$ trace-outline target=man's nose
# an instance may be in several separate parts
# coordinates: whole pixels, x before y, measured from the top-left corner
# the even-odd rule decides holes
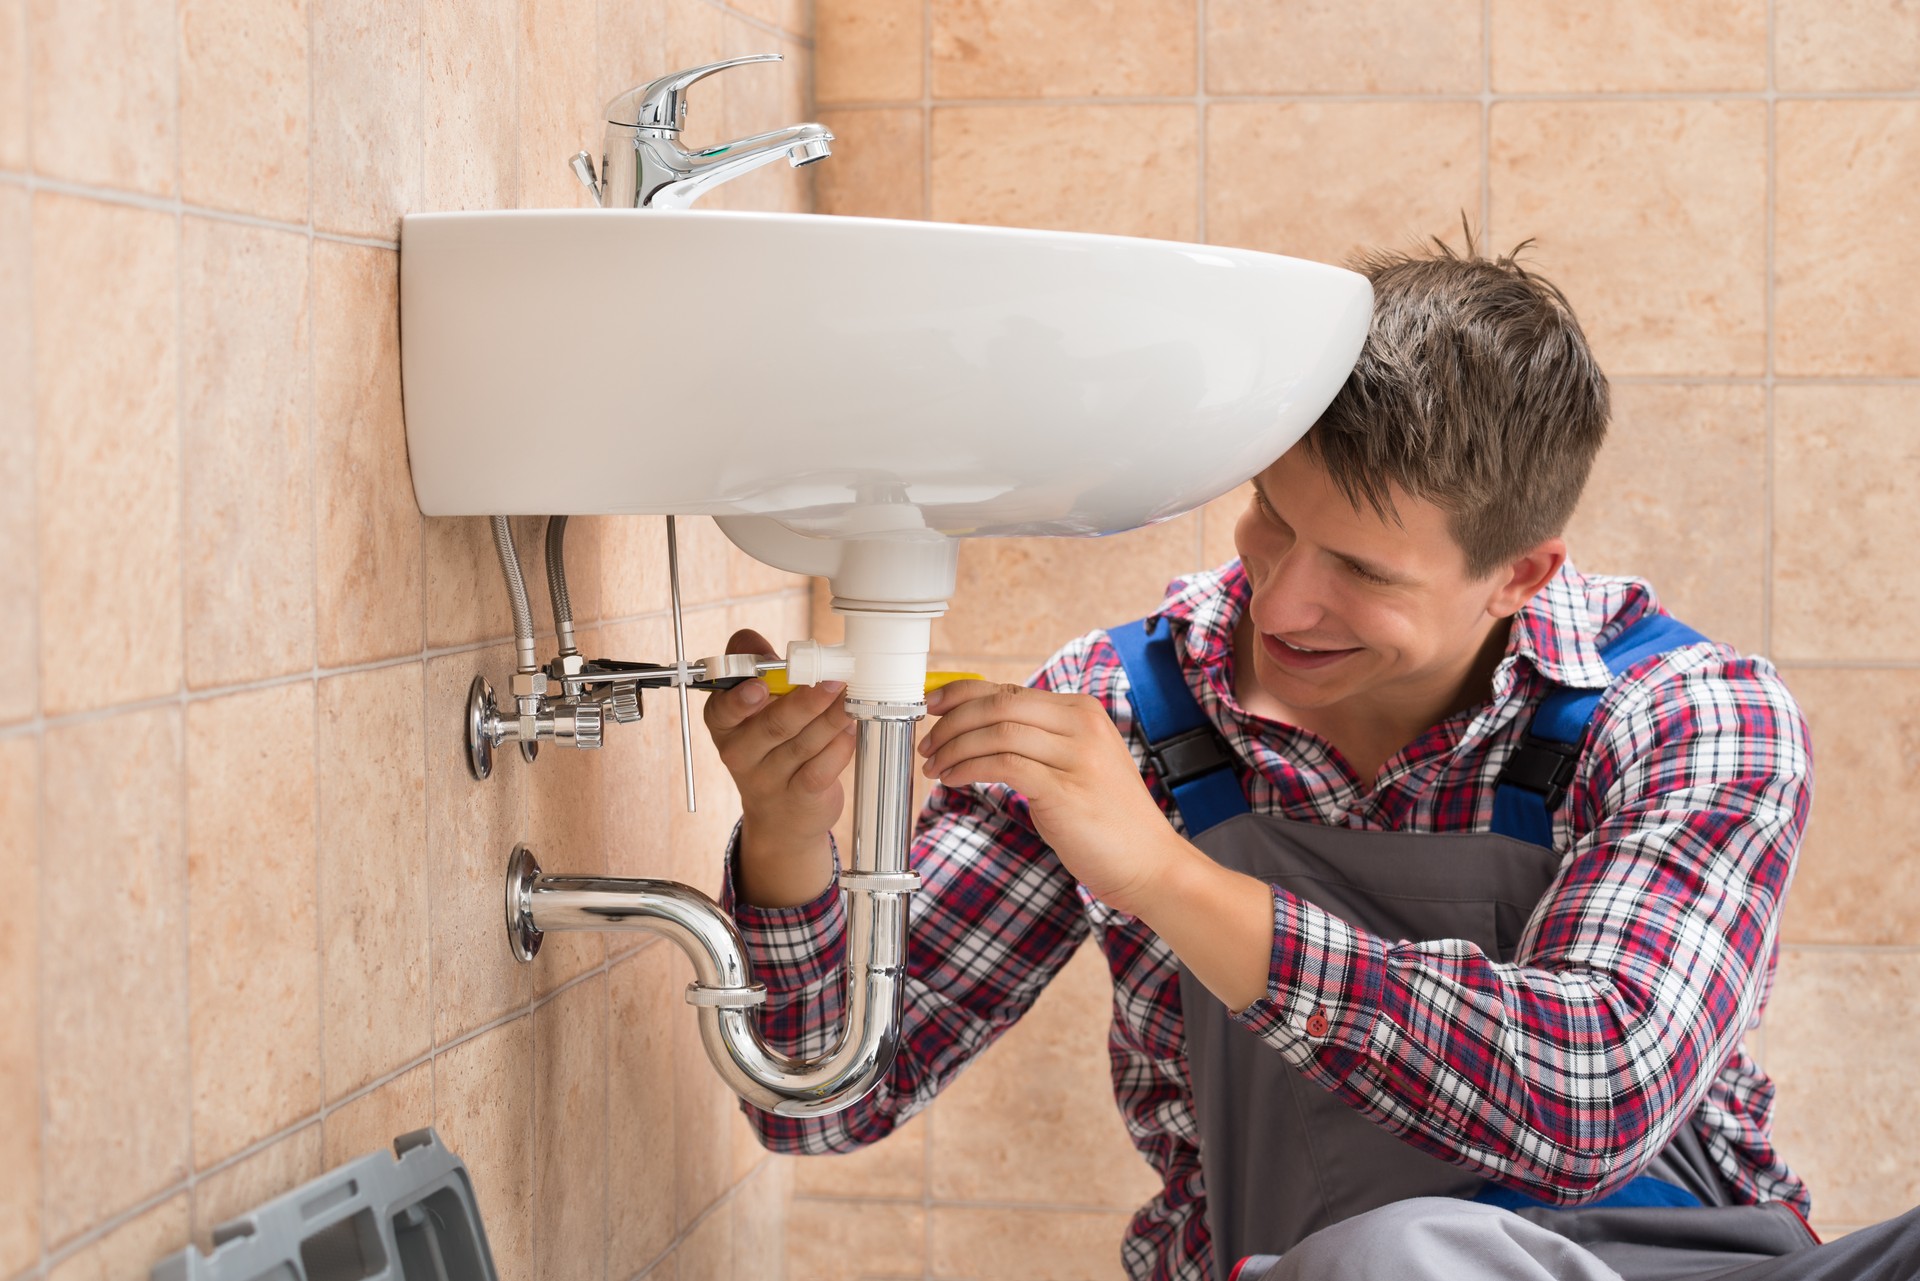
[[[1272,634],[1297,634],[1309,631],[1320,623],[1327,613],[1325,577],[1296,546],[1269,562],[1260,578],[1254,583],[1251,616],[1258,630]]]

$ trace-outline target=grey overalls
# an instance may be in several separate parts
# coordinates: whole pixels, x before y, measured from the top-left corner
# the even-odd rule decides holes
[[[1688,1123],[1642,1175],[1602,1202],[1565,1210],[1533,1203],[1410,1146],[1295,1071],[1273,1048],[1232,1020],[1225,1006],[1183,966],[1180,987],[1217,1279],[1376,1277],[1354,1260],[1380,1257],[1381,1281],[1536,1277],[1583,1281],[1724,1277],[1750,1281],[1920,1277],[1920,1211],[1821,1248],[1789,1206],[1736,1206]],[[1550,848],[1550,812],[1562,798],[1597,691],[1558,691],[1545,702],[1502,779],[1495,826],[1508,833],[1426,834],[1356,831],[1248,813],[1226,747],[1193,701],[1166,621],[1155,617],[1109,632],[1126,670],[1138,723],[1195,844],[1221,864],[1282,887],[1360,928],[1391,939],[1463,939],[1500,961],[1511,960],[1522,929],[1559,870],[1560,856]],[[1290,1259],[1275,1260],[1330,1224],[1349,1236],[1412,1207],[1447,1215],[1450,1228],[1411,1260],[1357,1236],[1336,1265],[1299,1263],[1336,1235],[1318,1238]],[[1664,615],[1628,630],[1602,653],[1616,675],[1644,658],[1701,639]],[[1552,1250],[1476,1240],[1464,1253],[1451,1247],[1456,1219],[1551,1240]],[[1411,1232],[1402,1221],[1385,1227],[1405,1253]],[[1412,1201],[1432,1197],[1461,1198],[1455,1203]]]

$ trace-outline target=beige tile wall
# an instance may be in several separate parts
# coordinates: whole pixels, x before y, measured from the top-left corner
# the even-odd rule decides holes
[[[532,842],[550,869],[675,876],[714,889],[731,800],[725,774],[703,746],[701,813],[681,813],[677,716],[663,699],[640,727],[612,727],[604,754],[547,752],[531,767],[510,750],[488,784],[468,778],[458,736],[465,689],[478,669],[500,684],[510,665],[510,615],[483,520],[422,520],[409,487],[398,364],[398,218],[410,210],[581,204],[566,156],[598,138],[601,102],[646,76],[731,54],[779,50],[791,61],[702,84],[689,133],[704,142],[806,118],[811,79],[810,13],[789,0],[0,0],[0,848],[14,903],[0,955],[0,1278],[127,1278],[257,1202],[422,1125],[434,1124],[471,1168],[503,1278],[711,1281],[780,1273],[791,1172],[759,1149],[697,1048],[678,954],[642,937],[556,936],[531,968],[509,958],[500,927],[500,876],[513,842]],[[577,520],[569,537],[572,594],[586,647],[646,659],[672,652],[661,520]],[[809,630],[807,584],[743,560],[704,519],[684,528],[689,639],[714,647],[737,625],[788,638]],[[812,173],[775,167],[718,193],[722,207],[808,209]],[[520,521],[542,627],[549,630],[535,521]]]
[[[1533,237],[1532,261],[1569,291],[1616,386],[1616,428],[1571,537],[1587,569],[1647,574],[1677,612],[1714,634],[1779,660],[1811,717],[1820,757],[1820,796],[1785,928],[1779,985],[1762,1049],[1780,1084],[1780,1142],[1811,1180],[1822,1226],[1855,1226],[1920,1202],[1920,1166],[1895,1121],[1920,1106],[1910,1011],[1919,979],[1920,581],[1909,549],[1920,539],[1920,204],[1920,20],[1892,0],[1633,0],[1600,10],[1531,0],[1382,0],[1280,5],[1267,0],[816,0],[818,102],[842,142],[819,176],[822,211],[1173,236],[1337,260],[1359,247],[1458,233],[1463,215],[1499,250]],[[1124,1216],[1151,1186],[1112,1112],[1103,1046],[1108,989],[1095,957],[1080,956],[1029,1017],[926,1114],[866,1153],[798,1162],[790,1263],[794,1281],[862,1277],[1115,1277]],[[1144,613],[1168,577],[1231,557],[1232,496],[1195,515],[1108,541],[969,544],[935,663],[1020,678],[1067,636]]]

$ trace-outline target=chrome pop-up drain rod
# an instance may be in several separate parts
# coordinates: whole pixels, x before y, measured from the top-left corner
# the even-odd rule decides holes
[[[686,662],[682,607],[680,591],[676,517],[670,514],[665,517],[669,567],[670,593],[675,651],[676,684],[678,695],[687,811],[696,811],[695,780],[688,695],[688,670]]]

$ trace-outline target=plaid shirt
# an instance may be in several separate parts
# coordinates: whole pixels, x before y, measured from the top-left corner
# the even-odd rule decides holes
[[[1234,698],[1232,634],[1251,589],[1239,563],[1173,583],[1160,611],[1182,628],[1181,661],[1201,708],[1231,746],[1252,812],[1364,830],[1441,833],[1490,831],[1496,779],[1549,684],[1606,688],[1568,797],[1553,817],[1561,873],[1532,914],[1511,964],[1458,941],[1402,941],[1367,934],[1276,886],[1269,994],[1237,1017],[1302,1073],[1408,1142],[1496,1182],[1560,1204],[1594,1199],[1632,1177],[1688,1122],[1740,1201],[1784,1200],[1806,1216],[1809,1196],[1770,1144],[1773,1085],[1741,1047],[1771,988],[1782,897],[1790,882],[1811,793],[1808,734],[1798,708],[1768,662],[1704,643],[1644,661],[1613,681],[1596,645],[1658,606],[1645,582],[1564,571],[1516,617],[1488,701],[1436,725],[1388,762],[1370,788],[1315,734],[1249,715]],[[1086,937],[1105,954],[1116,988],[1109,1049],[1115,1095],[1133,1141],[1165,1183],[1133,1219],[1122,1253],[1131,1277],[1201,1281],[1208,1273],[1209,1237],[1175,955],[1141,923],[1090,897],[1036,834],[1019,795],[1000,785],[935,791],[920,819],[911,860],[925,882],[911,915],[904,1040],[886,1081],[852,1109],[805,1121],[745,1109],[766,1145],[782,1152],[835,1153],[878,1140],[915,1112],[1022,1015]],[[828,1050],[842,1018],[843,913],[836,889],[800,907],[766,910],[734,902],[731,875],[724,895],[771,996],[761,1023],[770,1043],[810,1057]],[[1112,643],[1098,630],[1061,649],[1030,683],[1098,698],[1126,738],[1147,782],[1155,783]],[[1321,1036],[1304,1030],[1316,1010],[1328,1020]]]

